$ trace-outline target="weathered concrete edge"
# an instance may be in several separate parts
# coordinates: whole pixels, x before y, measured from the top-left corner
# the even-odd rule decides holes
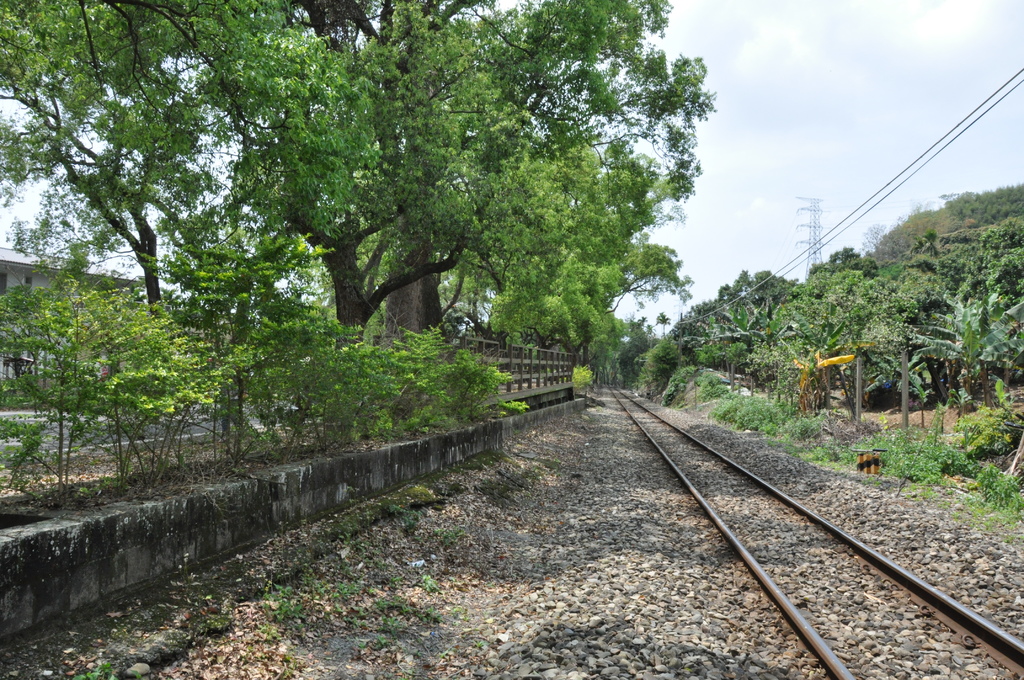
[[[251,479],[211,486],[187,496],[139,504],[115,504],[97,511],[0,531],[0,639],[62,614],[175,571],[185,563],[203,561],[239,549],[275,533],[279,529],[322,514],[353,499],[378,493],[392,486],[459,463],[483,451],[500,448],[510,434],[586,408],[583,398],[420,440],[393,444],[373,451],[279,467],[252,474]]]

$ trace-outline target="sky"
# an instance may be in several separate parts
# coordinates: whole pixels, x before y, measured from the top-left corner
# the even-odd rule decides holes
[[[706,88],[716,93],[716,112],[697,127],[697,156],[703,169],[692,198],[684,204],[685,224],[669,224],[655,232],[653,241],[674,247],[683,262],[682,272],[694,279],[691,304],[716,297],[719,286],[732,283],[742,271],[781,270],[801,256],[787,278],[804,279],[807,241],[808,203],[798,197],[821,199],[821,232],[827,232],[917,158],[1024,66],[1024,4],[1016,0],[839,0],[816,2],[789,0],[676,0],[661,47],[670,56],[702,57],[708,69]],[[862,252],[865,233],[874,223],[890,227],[916,208],[940,208],[943,194],[988,190],[1024,183],[1024,85],[1010,95],[880,205],[821,248],[822,260],[847,245]],[[688,308],[677,299],[664,298],[639,310],[625,303],[618,315],[654,318],[662,311],[675,320]]]

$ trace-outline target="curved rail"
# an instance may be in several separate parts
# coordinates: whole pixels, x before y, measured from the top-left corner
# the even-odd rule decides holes
[[[884,576],[908,591],[913,599],[931,610],[934,615],[963,637],[965,645],[979,644],[994,658],[1016,674],[1024,676],[1024,642],[1012,635],[876,551],[752,473],[681,428],[663,419],[640,402],[630,399],[636,405],[700,447],[720,459],[792,509],[823,528],[837,539],[850,547],[858,556]]]
[[[722,520],[702,495],[645,428],[622,403],[618,396],[613,393],[620,406],[662,456],[667,465],[688,490],[725,539],[737,553],[749,570],[807,648],[818,659],[829,678],[833,680],[855,680],[853,675],[831,649],[825,641],[807,621],[795,606]]]

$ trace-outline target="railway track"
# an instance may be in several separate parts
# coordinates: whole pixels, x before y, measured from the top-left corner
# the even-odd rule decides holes
[[[665,421],[637,401],[616,395],[616,400],[657,449],[746,565],[809,651],[817,657],[826,676],[837,679],[892,676],[876,672],[873,663],[881,654],[889,667],[894,661],[906,669],[901,678],[936,677],[935,669],[950,669],[950,674],[962,678],[1024,678],[1024,643],[959,603],[682,430]],[[938,639],[950,644],[935,644]]]

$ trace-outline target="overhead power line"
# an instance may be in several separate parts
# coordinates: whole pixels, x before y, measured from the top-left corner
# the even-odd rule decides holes
[[[820,258],[820,248],[830,243],[876,207],[932,161],[937,156],[1014,91],[1023,83],[1024,67],[991,94],[952,128],[901,171],[830,229],[819,240],[810,239],[808,247],[769,277],[755,285],[745,293],[725,303],[722,306],[692,321],[702,321],[726,309],[775,278],[786,277],[806,256],[808,260],[808,274],[810,270],[810,260],[815,249]],[[871,202],[881,194],[877,201]]]

